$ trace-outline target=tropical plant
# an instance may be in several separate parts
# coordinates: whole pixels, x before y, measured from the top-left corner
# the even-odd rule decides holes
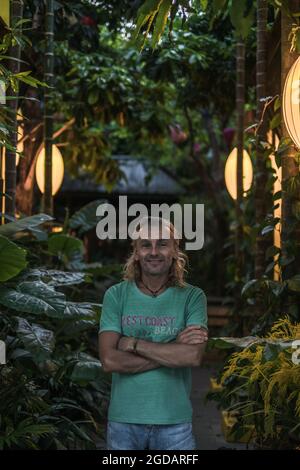
[[[227,338],[212,339],[214,347],[229,348],[236,347],[241,350],[231,354],[220,375],[220,384],[224,387],[211,398],[218,400],[220,406],[228,411],[237,418],[233,430],[233,438],[238,439],[246,433],[249,433],[249,426],[254,426],[252,435],[259,447],[284,448],[296,448],[300,443],[300,366],[298,362],[293,360],[293,342],[300,339],[300,324],[291,322],[287,316],[275,322],[268,334],[263,337]]]
[[[6,27],[6,32],[0,40],[0,74],[1,82],[4,88],[5,98],[5,104],[0,105],[0,118],[1,122],[0,131],[0,193],[1,199],[5,195],[6,203],[6,217],[14,217],[15,209],[16,177],[16,159],[18,135],[17,120],[20,117],[17,111],[19,99],[30,100],[34,99],[27,96],[20,96],[19,91],[21,83],[26,83],[33,87],[42,86],[47,86],[47,85],[31,75],[31,70],[20,70],[20,63],[27,63],[20,59],[21,48],[31,46],[29,39],[22,33],[22,26],[29,21],[22,18],[23,2],[17,1],[13,3],[12,24],[10,28]],[[5,169],[5,193],[4,192],[4,182],[2,179],[3,165],[4,157],[6,162]],[[0,221],[2,221],[2,215]]]
[[[36,226],[53,219],[44,214],[18,220],[0,227],[0,322],[1,340],[7,344],[7,363],[0,368],[0,449],[32,448],[37,449],[92,448],[99,447],[104,428],[104,423],[109,391],[110,378],[103,370],[97,356],[97,334],[101,303],[85,300],[85,286],[91,282],[91,276],[82,271],[68,271],[44,266],[43,259],[49,261],[49,254],[69,260],[74,254],[82,249],[82,243],[79,239],[63,234],[64,239],[59,241]],[[74,220],[91,226],[91,222],[78,213]]]

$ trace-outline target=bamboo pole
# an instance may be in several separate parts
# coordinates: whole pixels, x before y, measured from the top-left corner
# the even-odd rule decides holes
[[[243,237],[243,213],[242,209],[243,191],[243,162],[244,140],[244,116],[245,94],[245,46],[244,41],[240,38],[237,39],[237,48],[236,73],[237,77],[236,86],[236,108],[237,116],[236,114],[237,124],[237,169],[236,173],[237,185],[237,196],[235,208],[236,210],[236,221],[237,223],[235,245],[236,267],[236,277],[237,281],[240,281],[242,276],[243,258],[243,254],[241,248]]]
[[[43,201],[43,210],[46,214],[53,215],[52,179],[52,156],[53,134],[53,116],[50,103],[52,89],[54,81],[54,41],[54,4],[53,0],[46,0],[46,30],[45,34],[46,38],[45,67],[45,82],[52,88],[46,88],[44,94],[44,100],[45,104],[44,109],[44,131],[45,153],[45,191]]]
[[[16,184],[16,151],[12,150],[6,149],[5,156],[5,210],[6,214],[15,217]],[[7,102],[7,106],[10,111],[10,117],[12,118],[11,127],[8,140],[13,147],[17,148],[17,118],[18,100],[14,99]],[[21,47],[17,44],[9,48],[8,56],[9,56],[19,60],[9,60],[8,67],[11,72],[15,74],[20,71],[20,65]],[[13,27],[17,21],[22,20],[23,12],[23,0],[11,0],[11,23]],[[17,92],[10,87],[7,91],[9,95],[17,98]],[[21,31],[22,26],[18,27]]]

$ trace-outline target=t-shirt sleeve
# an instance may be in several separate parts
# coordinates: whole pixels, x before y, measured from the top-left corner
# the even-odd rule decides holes
[[[188,303],[187,307],[186,326],[193,325],[200,325],[208,329],[207,322],[208,324],[207,315],[207,299],[205,294],[202,289],[196,287],[193,291]]]
[[[99,325],[99,333],[103,331],[114,331],[122,334],[121,322],[121,318],[119,304],[116,292],[110,288],[105,293],[103,299],[102,308]]]

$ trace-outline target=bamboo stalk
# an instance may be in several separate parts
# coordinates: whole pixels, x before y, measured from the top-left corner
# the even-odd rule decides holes
[[[53,0],[46,0],[46,30],[45,34],[46,40],[45,65],[45,82],[51,87],[44,90],[44,101],[45,105],[44,110],[44,128],[45,162],[45,189],[43,201],[43,209],[46,214],[53,215],[52,179],[52,156],[53,134],[53,115],[50,106],[51,94],[54,81],[54,45],[53,41],[54,37],[54,4]]]
[[[6,149],[5,156],[5,192],[7,195],[5,198],[5,210],[6,214],[13,216],[15,215],[16,184],[16,151],[12,150]],[[17,146],[17,119],[18,99],[8,100],[7,107],[9,108],[12,119],[11,129],[9,133],[9,141],[12,146],[16,148]],[[9,56],[19,60],[8,60],[8,69],[15,74],[20,72],[20,64],[21,48],[17,43],[15,46],[10,47],[8,55]],[[23,13],[23,0],[11,0],[11,24],[13,25],[18,21],[22,19]],[[10,96],[16,97],[18,95],[10,86],[7,91]],[[21,31],[22,26],[18,27]]]
[[[243,40],[240,37],[237,42],[237,49],[236,72],[237,77],[236,86],[237,136],[237,170],[236,174],[237,184],[237,196],[235,210],[236,208],[236,219],[237,223],[235,244],[236,266],[236,279],[241,281],[243,261],[243,254],[241,248],[243,238],[242,219],[243,214],[241,205],[243,198],[243,162],[244,140],[244,115],[245,93],[245,45]]]
[[[255,186],[254,190],[255,202],[255,219],[258,230],[255,243],[255,277],[259,278],[264,274],[266,261],[265,255],[269,240],[261,235],[261,226],[266,216],[267,210],[267,195],[265,190],[268,178],[264,150],[260,142],[266,142],[266,123],[263,118],[265,106],[261,98],[266,98],[266,82],[267,38],[267,19],[268,9],[267,0],[257,0],[257,41],[256,64],[256,121],[259,122],[256,135],[256,153],[255,176]]]

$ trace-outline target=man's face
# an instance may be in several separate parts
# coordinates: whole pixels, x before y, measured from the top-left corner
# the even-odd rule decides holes
[[[171,267],[174,254],[174,240],[170,238],[168,239],[163,237],[161,232],[154,233],[153,238],[146,238],[142,231],[141,236],[137,241],[137,243],[135,259],[139,261],[143,273],[154,276],[161,276],[169,272],[170,267]]]

